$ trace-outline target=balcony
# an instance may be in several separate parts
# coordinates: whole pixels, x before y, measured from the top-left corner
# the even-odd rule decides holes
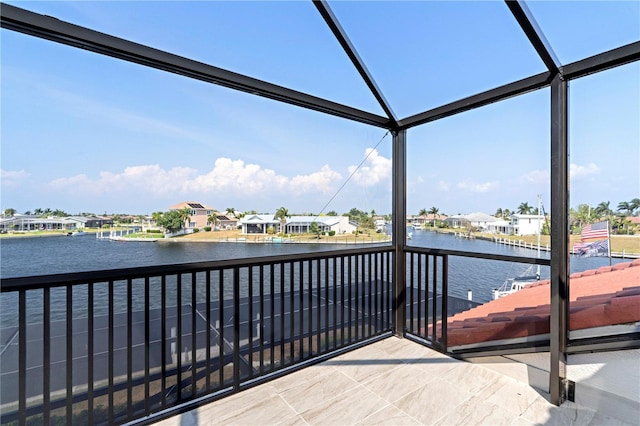
[[[242,423],[412,423],[435,424],[490,423],[521,424],[554,423],[635,423],[639,414],[638,363],[640,340],[636,266],[619,272],[636,281],[603,294],[575,294],[569,266],[569,82],[639,62],[640,41],[633,41],[573,62],[560,63],[523,1],[504,1],[504,11],[542,71],[452,101],[447,95],[413,116],[397,117],[325,0],[311,2],[333,36],[376,104],[360,109],[227,70],[197,60],[3,3],[1,9],[3,29],[137,66],[124,71],[127,78],[141,68],[193,82],[216,85],[391,133],[389,193],[393,220],[392,244],[330,252],[10,278],[1,278],[1,422],[5,424],[143,424],[161,421],[170,424]],[[407,155],[408,132],[424,125],[527,94],[546,91],[548,113],[548,189],[552,219],[550,259],[475,253],[410,246],[406,231],[408,182],[406,161],[428,155]],[[462,272],[453,265],[457,257],[482,262],[512,262],[549,267],[550,279],[535,288],[535,305],[504,307],[484,314],[452,296],[449,287],[451,275]],[[439,66],[448,72],[460,67],[474,72],[474,65],[459,67],[472,55],[466,54],[453,66]],[[504,66],[481,56],[480,62],[498,66],[485,75],[495,79]],[[594,311],[616,319],[606,324],[590,322]],[[438,88],[458,89],[455,74],[451,84],[435,81]],[[484,155],[493,155],[489,146],[474,146]],[[392,56],[392,65],[403,66],[409,62]],[[471,182],[461,182],[465,188],[484,189]],[[469,16],[468,23],[492,21]],[[580,330],[570,319],[578,312]],[[181,18],[171,15],[168,28]],[[450,143],[455,150],[466,145]],[[601,276],[589,280],[597,285]]]

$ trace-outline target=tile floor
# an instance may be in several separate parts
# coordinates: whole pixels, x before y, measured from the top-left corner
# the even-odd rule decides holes
[[[408,340],[392,337],[381,341],[177,416],[162,421],[158,424],[165,426],[217,425],[556,425],[624,425],[618,421],[568,402],[559,407],[547,403],[547,397],[526,384],[481,366],[453,359]]]

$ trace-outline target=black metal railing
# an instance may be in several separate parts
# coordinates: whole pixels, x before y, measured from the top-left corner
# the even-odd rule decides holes
[[[389,335],[393,329],[392,247],[379,247],[321,253],[174,265],[7,279],[1,280],[0,347],[1,367],[1,423],[21,423],[109,424],[164,417],[178,410],[204,403],[367,341]]]
[[[407,336],[415,338],[442,352],[452,354],[448,345],[447,334],[447,317],[469,309],[480,304],[452,295],[449,290],[449,263],[450,257],[459,257],[497,261],[544,265],[550,266],[550,259],[521,257],[450,250],[408,247],[404,249],[406,266],[406,317],[405,332]],[[477,353],[487,350],[491,350],[489,341],[486,348],[475,351]],[[505,350],[504,345],[494,348],[498,351]],[[531,343],[532,347],[539,343]]]

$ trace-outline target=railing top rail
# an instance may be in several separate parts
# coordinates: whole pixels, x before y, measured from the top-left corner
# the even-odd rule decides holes
[[[321,259],[329,259],[338,257],[371,253],[382,253],[392,251],[392,247],[388,245],[375,247],[371,246],[341,250],[328,250],[323,252],[290,254],[249,258],[243,258],[202,262],[196,262],[104,270],[31,276],[8,278],[0,278],[0,292],[8,292],[28,289],[49,288],[58,286],[122,280],[129,279],[138,279],[147,277],[185,273],[199,272],[209,270],[229,269],[236,267],[244,267],[266,265],[284,262],[291,262]]]
[[[455,250],[426,248],[410,246],[412,247],[405,247],[404,251],[408,253],[419,253],[431,255],[442,256],[446,255],[482,259],[503,261],[539,265],[546,266],[550,266],[552,260],[542,258],[526,257],[506,255],[485,253],[461,251]]]

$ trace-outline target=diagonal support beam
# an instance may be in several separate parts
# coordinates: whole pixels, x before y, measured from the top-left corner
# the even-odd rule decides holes
[[[387,101],[360,57],[348,37],[346,33],[340,24],[325,0],[313,0],[314,4],[338,41],[353,64],[391,121],[395,124],[396,117]]]
[[[184,76],[290,104],[387,129],[396,123],[387,118],[260,80],[173,54],[62,21],[48,16],[37,14],[27,10],[3,3],[1,3],[0,11],[1,19],[1,27],[56,42]]]
[[[552,76],[548,71],[540,74],[511,83],[462,99],[436,108],[401,119],[398,123],[399,129],[406,129],[480,107],[545,87],[549,86]]]
[[[527,7],[523,0],[505,0],[506,4],[529,40],[549,71],[553,74],[560,72],[561,64],[552,49],[541,30],[538,26],[532,14]]]

